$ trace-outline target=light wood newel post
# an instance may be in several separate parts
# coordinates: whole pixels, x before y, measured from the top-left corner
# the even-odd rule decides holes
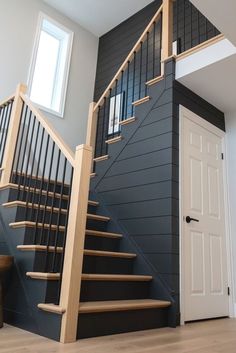
[[[25,94],[27,90],[27,86],[26,86],[22,84],[18,84],[17,88],[11,114],[6,143],[5,151],[3,161],[3,169],[1,179],[1,185],[5,185],[5,184],[9,183],[10,179],[13,161],[14,157],[15,147],[17,142],[17,138],[18,132],[20,125],[21,112],[22,110],[23,102],[20,96],[21,93]]]
[[[62,317],[61,332],[61,343],[67,343],[74,342],[76,339],[79,308],[79,303],[81,282],[83,258],[84,244],[87,215],[88,198],[90,178],[90,174],[92,154],[92,149],[90,146],[82,145],[77,147],[75,156],[74,170],[71,193],[71,198],[69,214],[66,244],[61,289],[60,306],[66,310]]]
[[[97,125],[98,115],[97,111],[94,111],[96,104],[95,102],[91,102],[89,108],[88,123],[87,128],[86,145],[92,147],[92,153],[91,170],[92,172],[93,164],[93,160],[95,153],[96,141]]]
[[[161,55],[162,57],[162,65],[166,59],[172,55],[173,32],[173,1],[175,0],[163,0],[162,22],[162,51]]]

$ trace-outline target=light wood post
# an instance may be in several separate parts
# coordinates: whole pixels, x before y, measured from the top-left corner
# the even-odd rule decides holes
[[[15,147],[17,142],[17,138],[18,132],[20,125],[21,112],[22,110],[23,102],[20,96],[21,93],[25,94],[28,87],[20,83],[17,87],[16,93],[12,109],[9,126],[4,156],[2,165],[3,169],[1,177],[1,185],[4,185],[10,182],[10,179],[13,161],[14,157]]]
[[[162,50],[161,54],[162,68],[162,74],[164,73],[163,71],[164,65],[164,61],[172,55],[173,32],[173,1],[175,0],[163,0],[162,22]]]
[[[88,197],[89,191],[90,173],[92,154],[92,149],[90,146],[82,145],[77,147],[75,155],[75,159],[70,206],[68,224],[67,236],[64,261],[60,302],[60,306],[66,310],[62,317],[61,332],[61,336],[60,341],[63,343],[68,343],[76,341],[79,306],[83,258],[84,244],[87,216]]]
[[[92,154],[91,169],[91,173],[93,169],[93,159],[95,154],[96,140],[97,127],[98,115],[97,111],[94,111],[96,104],[97,103],[94,102],[90,103],[89,110],[87,129],[86,144],[86,145],[92,147]]]

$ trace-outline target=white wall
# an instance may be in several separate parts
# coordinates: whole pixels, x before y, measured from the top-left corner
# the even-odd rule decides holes
[[[228,180],[229,193],[230,213],[230,227],[232,242],[233,265],[234,285],[234,290],[235,316],[236,314],[236,110],[234,113],[230,113],[225,115],[226,127],[226,145],[227,151],[226,158],[227,162]]]
[[[93,99],[93,94],[96,70],[98,43],[98,38],[86,30],[44,3],[40,0],[0,0],[0,96],[0,101],[15,92],[16,85],[20,82],[27,83],[35,36],[39,12],[42,11],[62,24],[74,32],[74,38],[69,79],[64,117],[63,119],[47,114],[57,130],[65,140],[73,149],[77,145],[85,142],[87,123],[88,108],[89,104]]]

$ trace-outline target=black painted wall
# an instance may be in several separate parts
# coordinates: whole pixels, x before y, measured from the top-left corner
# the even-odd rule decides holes
[[[137,246],[149,265],[158,275],[165,285],[176,304],[176,317],[178,323],[179,303],[179,104],[184,106],[224,131],[225,126],[223,113],[179,83],[175,81],[175,62],[171,59],[165,66],[165,78],[156,85],[150,88],[148,94],[152,97],[151,101],[138,107],[135,113],[137,120],[136,125],[125,127],[121,134],[124,138],[120,143],[111,147],[108,152],[111,158],[103,165],[99,165],[97,178],[92,183],[94,189],[100,196],[104,204],[126,234]]]
[[[138,39],[153,16],[162,3],[162,0],[156,0],[133,16],[100,38],[99,45],[96,80],[94,96],[94,100],[97,101],[100,97]],[[178,39],[179,47],[179,52],[184,51],[219,34],[218,30],[191,4],[189,0],[176,0],[174,4],[174,20],[173,39],[174,41]]]

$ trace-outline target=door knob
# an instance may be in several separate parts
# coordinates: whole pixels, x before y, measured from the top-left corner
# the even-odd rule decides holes
[[[199,222],[199,220],[194,218],[189,217],[191,216],[186,216],[186,222],[189,223],[192,221]]]

